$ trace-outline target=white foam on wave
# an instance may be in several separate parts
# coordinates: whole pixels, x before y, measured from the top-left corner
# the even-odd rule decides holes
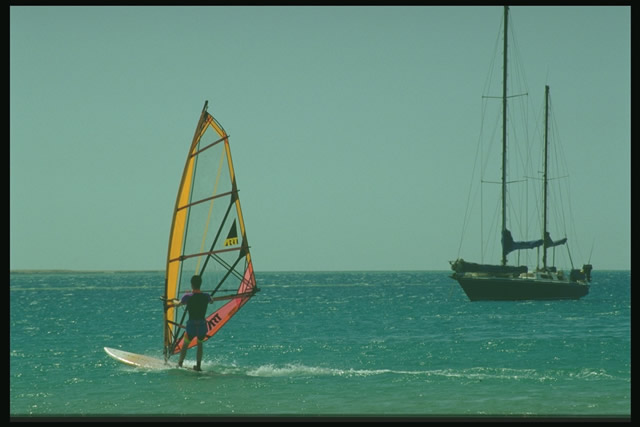
[[[379,375],[402,375],[432,377],[449,377],[480,381],[485,380],[525,380],[542,381],[553,380],[556,376],[539,372],[533,369],[485,368],[481,367],[469,368],[461,370],[449,369],[419,370],[368,369],[345,369],[311,366],[293,363],[280,366],[269,364],[246,370],[246,375],[257,377],[284,377],[307,376],[329,376],[352,377],[363,377]]]
[[[371,370],[365,369],[344,369],[308,366],[301,364],[288,364],[281,367],[270,365],[263,365],[254,369],[247,371],[247,375],[251,376],[268,377],[293,376],[342,376],[346,377],[353,376],[369,376],[385,374],[422,375],[426,375],[427,371],[407,371],[384,369],[375,369]]]

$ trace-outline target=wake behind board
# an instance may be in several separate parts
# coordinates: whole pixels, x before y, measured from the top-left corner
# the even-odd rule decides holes
[[[122,363],[132,366],[147,368],[158,369],[177,368],[177,364],[170,364],[161,359],[120,350],[107,347],[104,347],[105,352],[114,359]]]

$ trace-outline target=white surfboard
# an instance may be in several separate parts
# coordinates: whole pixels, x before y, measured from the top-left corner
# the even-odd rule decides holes
[[[104,347],[105,352],[110,356],[118,361],[131,366],[156,369],[160,369],[177,368],[177,364],[164,362],[164,360],[148,356],[111,348],[107,347]]]

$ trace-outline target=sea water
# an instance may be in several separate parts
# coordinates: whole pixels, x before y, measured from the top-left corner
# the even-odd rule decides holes
[[[10,272],[10,416],[95,416],[99,417],[196,415],[201,416],[470,416],[631,417],[630,271],[594,271],[590,294],[576,301],[470,302],[448,272],[436,272],[267,272],[255,274],[260,290],[215,337],[204,344],[203,373],[176,369],[152,370],[129,367],[110,358],[103,350],[105,346],[162,358],[162,302],[164,276],[163,272]],[[195,350],[188,351],[186,367],[195,363]]]

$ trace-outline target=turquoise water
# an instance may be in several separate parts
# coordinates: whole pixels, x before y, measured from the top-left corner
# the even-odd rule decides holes
[[[107,346],[162,358],[162,306],[158,297],[162,294],[164,274],[160,272],[69,273],[10,273],[10,415],[31,416],[205,415],[452,416],[631,416],[630,271],[595,272],[590,294],[579,301],[470,302],[448,272],[344,272],[256,273],[260,291],[214,338],[205,344],[202,373],[172,369],[152,371],[125,366],[108,357],[102,347]],[[195,350],[189,350],[186,364],[195,362]]]

